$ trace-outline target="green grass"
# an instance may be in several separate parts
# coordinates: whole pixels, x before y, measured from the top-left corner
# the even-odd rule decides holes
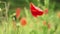
[[[15,27],[16,25],[16,30],[13,26],[12,18],[10,16],[8,22],[4,21],[1,23],[4,24],[0,26],[0,33],[3,34],[60,34],[60,20],[59,22],[60,18],[59,17],[58,19],[56,14],[58,14],[53,12],[52,14],[52,12],[48,13],[48,15],[39,16],[38,18],[34,18],[30,13],[30,10],[29,10],[25,8],[24,9],[26,16],[27,21],[27,25],[23,27],[21,25],[19,20],[18,23],[16,23]],[[46,22],[50,23],[50,29],[46,28],[48,27],[43,25],[43,21],[48,21]],[[57,23],[57,30],[55,32],[55,26]],[[29,13],[29,14],[28,15],[28,13]],[[32,27],[31,28],[31,26],[32,26]]]

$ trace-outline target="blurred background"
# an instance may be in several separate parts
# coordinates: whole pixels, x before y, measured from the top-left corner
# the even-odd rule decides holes
[[[22,9],[25,8],[23,7],[29,8],[29,6],[30,2],[35,3],[33,4],[41,8],[42,9],[46,7],[49,7],[49,10],[55,10],[54,11],[55,13],[57,9],[58,11],[60,8],[60,0],[0,0],[1,1],[3,2],[1,3],[0,4],[1,9],[2,8],[6,7],[4,6],[4,2],[6,2],[6,4],[10,3],[9,8],[8,14],[11,15],[11,13],[14,13],[16,8],[19,7]],[[45,4],[46,4],[46,5],[45,6]],[[12,11],[12,9],[13,9],[13,10]],[[50,11],[51,12],[53,11]]]
[[[60,34],[60,0],[0,0],[0,32],[1,34]],[[45,10],[47,8],[48,9],[48,15],[44,15],[37,18],[35,18],[32,15],[30,11],[30,3],[32,2],[36,7],[39,7],[40,9]],[[27,26],[25,26],[25,27],[21,26],[21,20],[23,17],[27,20]],[[19,19],[16,18],[16,9],[19,8],[22,10],[20,11],[20,16]],[[44,26],[43,24],[48,23],[47,26]],[[36,24],[36,22],[39,22]],[[50,27],[50,29],[47,28]],[[50,24],[49,26],[48,24]],[[26,24],[26,23],[24,22]],[[31,28],[31,27],[33,27]],[[15,29],[16,28],[16,29]],[[15,30],[14,30],[15,29]]]

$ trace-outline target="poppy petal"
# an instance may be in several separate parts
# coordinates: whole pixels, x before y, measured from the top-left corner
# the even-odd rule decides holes
[[[30,3],[30,9],[33,16],[36,17],[39,15],[39,16],[43,15],[43,11],[39,8],[37,7],[32,3]]]
[[[17,8],[16,11],[16,18],[19,18],[20,14],[20,8]]]

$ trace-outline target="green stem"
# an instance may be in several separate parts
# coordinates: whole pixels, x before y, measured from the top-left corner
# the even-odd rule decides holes
[[[27,19],[28,17],[28,12],[26,8],[27,7],[24,7],[25,12]]]

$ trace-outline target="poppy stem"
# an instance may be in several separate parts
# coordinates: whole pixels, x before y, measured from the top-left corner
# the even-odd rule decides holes
[[[25,12],[27,19],[28,17],[28,12],[26,8],[27,7],[24,7]]]
[[[49,6],[49,0],[44,0],[45,8],[48,8]]]

